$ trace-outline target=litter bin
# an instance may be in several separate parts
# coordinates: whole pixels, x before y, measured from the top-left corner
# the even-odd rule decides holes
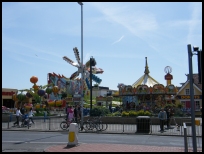
[[[199,126],[200,124],[200,120],[195,120],[195,125]]]
[[[137,133],[149,133],[150,131],[150,117],[148,116],[138,116],[136,119],[137,129]]]

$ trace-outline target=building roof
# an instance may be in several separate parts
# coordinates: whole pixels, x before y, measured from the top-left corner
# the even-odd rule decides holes
[[[202,90],[202,83],[199,83],[199,75],[197,74],[193,74],[193,81],[194,79],[193,83]],[[187,82],[189,79],[189,74],[186,74],[187,78]]]
[[[156,84],[160,84],[160,83],[150,76],[149,73],[150,73],[148,67],[147,61],[147,57],[145,57],[146,61],[145,69],[144,74],[144,75],[139,78],[133,85],[132,83],[132,87],[138,88],[136,87],[139,85],[147,85],[149,88],[151,86],[152,87]]]
[[[180,87],[177,93],[178,94],[183,90],[190,81],[191,80],[188,80],[185,82],[186,83],[181,86],[183,87]],[[197,89],[198,91],[202,92],[202,88],[201,90],[195,83],[193,83],[193,87]]]

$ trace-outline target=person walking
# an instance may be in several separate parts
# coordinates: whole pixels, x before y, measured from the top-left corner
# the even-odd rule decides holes
[[[82,109],[80,105],[78,105],[78,110],[77,108],[78,112],[77,110],[78,115],[77,115],[79,119],[80,121],[81,119],[81,108],[83,111],[83,106]]]
[[[70,124],[71,123],[74,117],[74,110],[72,106],[68,109],[69,114],[68,116],[68,120]]]
[[[70,106],[68,104],[65,110],[66,114],[66,118],[68,121],[69,110]]]
[[[19,120],[20,114],[22,117],[22,113],[20,112],[20,108],[18,107],[16,111],[16,122],[14,124],[15,127],[16,123],[18,127],[19,125]]]
[[[160,131],[164,131],[164,123],[167,119],[167,115],[165,110],[164,112],[164,108],[162,108],[158,115],[158,117],[160,120]]]
[[[25,113],[25,109],[23,105],[22,106],[20,110],[21,114],[24,115]]]
[[[32,123],[35,124],[33,120],[33,114],[34,116],[33,109],[31,106],[29,113],[28,112],[29,121],[30,119]]]
[[[78,105],[75,105],[74,111],[74,115],[75,121],[77,124],[78,112]]]
[[[170,114],[170,110],[171,109],[167,108],[167,112],[166,113],[167,117],[166,126],[167,124],[167,129],[171,128],[170,127],[170,117],[171,119]]]

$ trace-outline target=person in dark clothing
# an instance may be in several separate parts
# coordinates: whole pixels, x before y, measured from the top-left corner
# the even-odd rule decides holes
[[[78,105],[75,105],[74,111],[74,115],[75,121],[77,124],[78,112]]]
[[[77,108],[78,115],[76,115],[80,118],[78,119],[81,119],[81,108],[79,104],[78,106],[78,110]],[[83,108],[82,107],[82,109],[83,109]]]
[[[21,114],[24,115],[25,114],[25,110],[23,106],[22,106],[20,110]]]
[[[159,131],[164,131],[164,121],[168,119],[167,118],[166,111],[164,111],[164,108],[162,108],[158,115],[158,117],[160,120],[160,128],[161,130]]]
[[[170,124],[169,126],[170,122],[169,124],[171,116],[170,115],[170,109],[167,109],[166,113],[167,115],[167,122],[166,120],[167,129],[170,128]]]

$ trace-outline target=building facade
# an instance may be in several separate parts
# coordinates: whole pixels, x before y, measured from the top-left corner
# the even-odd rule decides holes
[[[2,106],[6,106],[8,108],[14,108],[15,102],[12,98],[13,95],[17,93],[17,89],[6,88],[2,88]]]
[[[183,106],[184,110],[188,110],[191,109],[190,92],[190,82],[188,76],[187,74],[187,80],[184,84],[183,82],[182,85],[177,93],[176,99],[177,97],[177,103],[181,103]],[[199,113],[200,111],[200,107],[202,107],[202,84],[198,83],[198,74],[193,74],[193,78],[194,82],[193,84],[194,100],[194,105],[196,106],[194,106],[196,113]]]

